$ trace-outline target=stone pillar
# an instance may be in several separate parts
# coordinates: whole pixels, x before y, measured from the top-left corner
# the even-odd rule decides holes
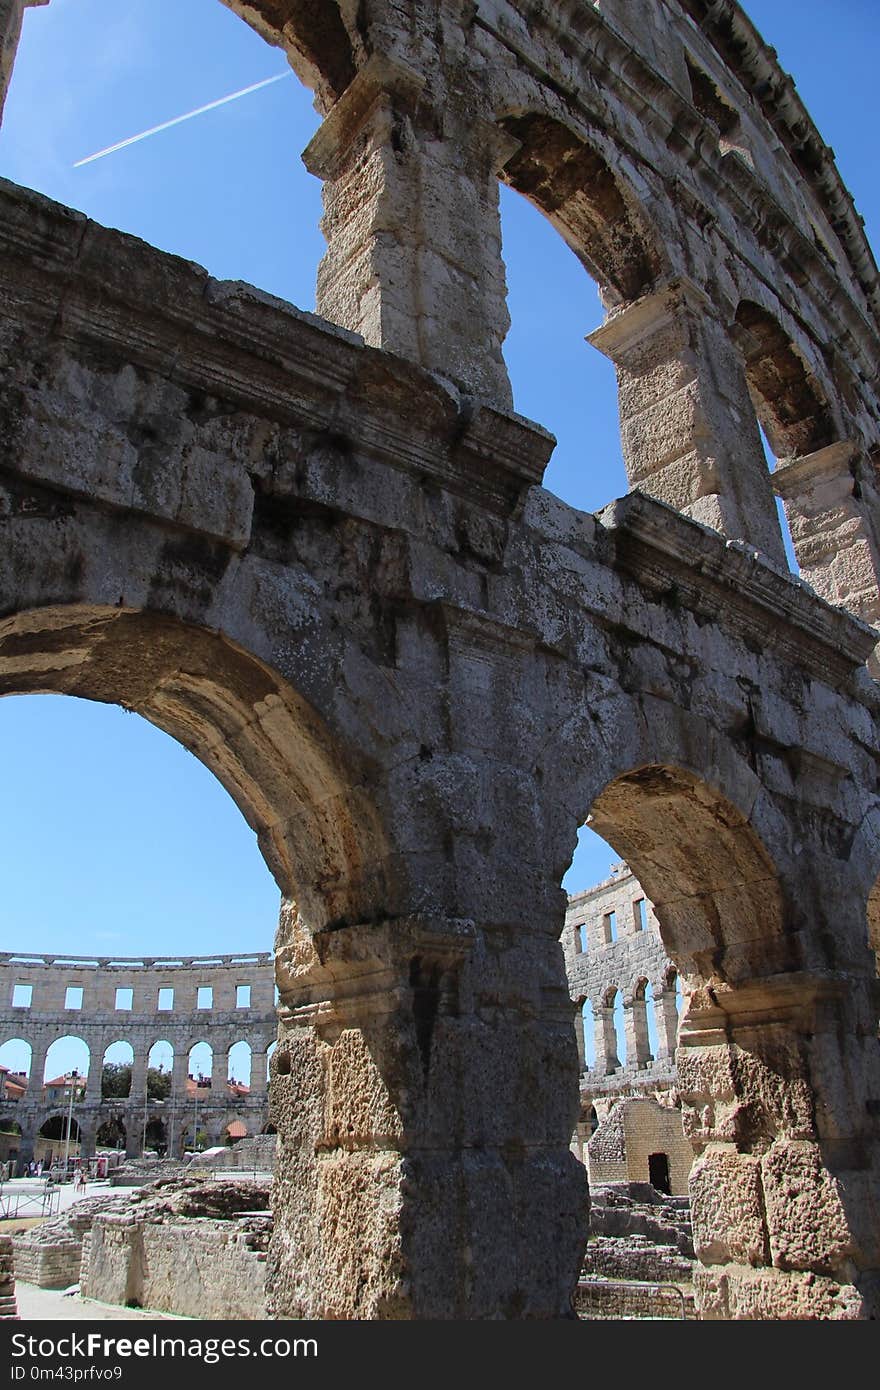
[[[624,999],[624,1018],[627,1065],[642,1069],[651,1059],[650,1046],[647,1025],[646,999],[633,996]]]
[[[86,1103],[100,1103],[102,1095],[103,1050],[96,1049],[90,1053],[89,1068],[87,1075],[84,1099]]]
[[[509,326],[499,218],[497,170],[516,146],[497,126],[458,109],[452,94],[427,86],[425,77],[398,60],[376,53],[369,59],[330,112],[303,155],[307,168],[325,181],[322,228],[329,245],[318,274],[317,309],[325,318],[362,335],[368,344],[390,350],[450,380],[491,405],[510,410],[513,401],[501,348]]]
[[[708,298],[693,283],[681,278],[616,312],[587,339],[617,365],[623,451],[630,485],[730,537],[745,541],[786,569],[787,565],[770,480],[742,361]]]
[[[81,1122],[79,1139],[80,1145],[80,1157],[84,1159],[90,1158],[94,1155],[96,1146],[96,1127],[93,1123],[87,1124]]]
[[[880,504],[873,469],[863,457],[857,444],[843,440],[809,454],[781,461],[772,475],[772,484],[783,501],[801,576],[829,603],[846,607],[870,624],[880,624],[880,540],[877,529]]]
[[[33,1158],[39,1124],[37,1116],[33,1114],[19,1119],[22,1131],[20,1138],[17,1163],[17,1176],[23,1176],[27,1165]]]
[[[169,1099],[173,1100],[178,1108],[185,1103],[187,1098],[186,1085],[188,1074],[188,1052],[185,1050],[175,1051],[173,1059],[171,1089]]]
[[[129,1101],[134,1106],[143,1106],[146,1100],[147,1073],[148,1067],[148,1053],[143,1051],[135,1051],[133,1061]]]
[[[486,951],[472,922],[404,917],[391,923],[345,927],[309,938],[298,924],[279,948],[280,1041],[272,1062],[271,1111],[280,1136],[273,1201],[275,1224],[269,1256],[268,1297],[272,1316],[282,1318],[386,1319],[567,1317],[586,1238],[586,1175],[568,1147],[577,1118],[576,1058],[558,940],[519,933],[515,949]],[[558,995],[543,987],[543,1014],[529,1016],[517,1005],[528,980],[558,978]]]
[[[250,1094],[252,1099],[259,1099],[266,1095],[267,1087],[267,1069],[266,1050],[259,1043],[255,1043],[252,1050],[251,1057]]]
[[[214,1104],[223,1104],[226,1097],[226,1092],[228,1068],[228,1049],[225,1043],[215,1045],[212,1054],[211,1091],[211,1098]]]
[[[143,1139],[146,1105],[146,1076],[148,1064],[148,1054],[142,1051],[135,1051],[133,1059],[131,1085],[125,1112],[126,1138],[126,1156],[132,1158],[141,1156],[144,1147]]]
[[[26,1097],[28,1101],[40,1102],[42,1098],[42,1090],[47,1052],[50,1044],[42,1039],[32,1043],[31,1059],[26,1092]]]
[[[663,988],[656,991],[653,1003],[658,1039],[658,1059],[674,1058],[677,1044],[679,1019],[674,989]]]
[[[621,1063],[617,1053],[617,1036],[615,1026],[613,1007],[600,1006],[595,1012],[596,1071],[600,1074],[610,1074],[620,1068]]]
[[[0,117],[1,117],[19,43],[24,9],[28,7],[47,4],[50,0],[0,0]]]
[[[695,1249],[702,1266],[694,1278],[698,1311],[703,1319],[844,1319],[877,1317],[880,1307],[880,1169],[877,1104],[870,1094],[876,1062],[876,1010],[873,981],[786,974],[752,982],[744,987],[695,991],[683,1023],[677,1060],[685,1132],[698,1152],[690,1180]]]

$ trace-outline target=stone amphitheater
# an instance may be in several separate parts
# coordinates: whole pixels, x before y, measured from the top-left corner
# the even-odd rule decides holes
[[[265,1305],[274,1317],[430,1319],[569,1317],[590,1211],[586,1173],[569,1146],[580,1114],[579,1061],[562,943],[566,906],[560,883],[586,818],[628,864],[650,900],[686,1000],[675,1056],[684,1130],[691,1146],[696,1310],[701,1319],[871,1318],[880,1312],[878,984],[880,837],[877,698],[879,274],[849,193],[790,80],[735,0],[361,0],[227,0],[312,89],[324,122],[303,157],[324,184],[326,255],[318,273],[318,317],[207,273],[11,183],[0,183],[0,694],[52,691],[122,704],[160,725],[216,773],[252,827],[284,897],[274,956],[281,1011],[270,1092],[279,1141]],[[629,493],[589,516],[540,487],[554,440],[515,412],[501,348],[508,324],[498,208],[502,180],[540,208],[600,286],[606,319],[589,340],[616,364]],[[0,0],[3,86],[11,71],[25,0]],[[802,578],[788,574],[773,495],[782,497]],[[777,462],[767,471],[759,422]]]
[[[60,1156],[69,1119],[77,1155],[92,1157],[103,1132],[121,1135],[128,1157],[140,1156],[146,1144],[177,1157],[203,1133],[203,1144],[222,1145],[228,1138],[259,1134],[268,1124],[267,1054],[277,1036],[273,963],[270,953],[233,957],[161,959],[70,958],[0,954],[0,1044],[16,1041],[31,1051],[26,1093],[13,1104],[0,1097],[0,1130],[16,1125],[21,1136],[14,1148],[19,1169],[34,1157],[38,1137],[44,1129],[58,1133],[54,1151]],[[62,1093],[51,1098],[44,1084],[48,1049],[65,1038],[85,1046],[87,1059],[82,1082],[54,1088]],[[128,1096],[102,1096],[102,1061],[109,1047],[126,1043],[133,1054]],[[147,1074],[151,1050],[163,1042],[173,1055],[168,1095],[161,1099],[148,1095]],[[229,1051],[243,1041],[251,1054],[248,1079],[238,1088],[228,1086]],[[210,1047],[213,1066],[204,1086],[193,1080],[189,1054],[199,1043]]]

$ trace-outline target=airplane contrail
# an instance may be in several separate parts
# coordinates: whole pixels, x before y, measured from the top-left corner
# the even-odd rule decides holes
[[[189,112],[150,128],[133,136],[112,145],[74,163],[72,168],[78,168],[139,142],[153,135],[245,96],[292,75],[287,71],[268,78],[199,107]]]

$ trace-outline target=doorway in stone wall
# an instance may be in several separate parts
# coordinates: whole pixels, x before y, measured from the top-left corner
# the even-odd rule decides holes
[[[648,1155],[649,1182],[657,1191],[671,1196],[669,1161],[667,1154],[658,1152]]]

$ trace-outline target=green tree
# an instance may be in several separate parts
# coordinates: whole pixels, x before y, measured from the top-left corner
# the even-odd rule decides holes
[[[171,1074],[159,1068],[149,1067],[147,1074],[147,1094],[150,1099],[162,1101],[168,1098],[171,1090]]]
[[[131,1083],[132,1068],[130,1064],[110,1063],[105,1063],[102,1071],[101,1088],[102,1098],[125,1098],[129,1096]]]

